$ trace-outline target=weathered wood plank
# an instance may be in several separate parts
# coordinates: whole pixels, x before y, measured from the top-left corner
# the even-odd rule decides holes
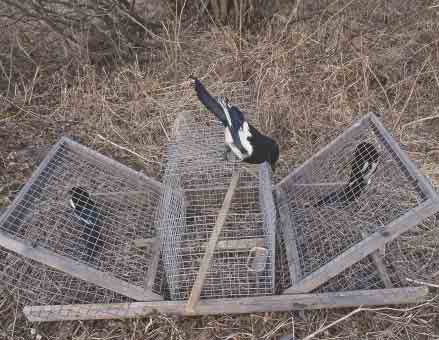
[[[141,288],[130,284],[105,273],[75,261],[69,258],[55,253],[40,247],[33,247],[22,241],[16,240],[0,230],[0,246],[5,248],[18,254],[66,273],[83,280],[113,291],[123,295],[140,301],[161,300],[161,296],[151,292],[146,292]]]
[[[228,240],[224,240],[218,241],[216,248],[216,249],[221,250],[245,250],[257,247],[263,247],[264,245],[264,239],[262,238],[250,238],[250,239]]]
[[[156,237],[150,237],[152,238],[135,239],[133,240],[132,245],[138,248],[150,247],[159,242],[159,239]]]
[[[389,275],[388,274],[386,267],[383,261],[383,257],[382,252],[384,247],[379,249],[371,254],[372,259],[378,271],[378,273],[380,277],[384,284],[385,288],[393,288],[393,285]],[[369,235],[363,231],[361,231],[362,237],[365,239]]]
[[[188,301],[186,307],[187,311],[189,312],[193,311],[194,306],[199,302],[201,292],[214,252],[217,243],[231,205],[232,198],[238,183],[240,173],[238,171],[234,173],[232,178],[221,208],[218,214],[214,228],[212,232],[199,270]]]
[[[233,239],[219,240],[217,243],[216,249],[221,250],[243,250],[250,249],[256,247],[262,247],[264,244],[264,238],[250,238],[248,239]],[[155,238],[139,239],[135,239],[133,242],[134,246],[141,248],[142,247],[151,247],[154,243],[158,242],[158,239],[154,237]],[[207,242],[206,245],[207,247]]]
[[[380,120],[373,114],[371,114],[371,121],[388,145],[398,158],[399,160],[404,166],[415,181],[424,194],[429,198],[434,200],[438,200],[439,196],[433,187],[430,182],[425,176],[408,157],[407,153],[402,150],[399,145],[385,128],[382,124]]]
[[[388,288],[393,288],[393,285],[389,275],[386,269],[386,267],[383,261],[383,258],[378,249],[378,251],[374,252],[371,254],[373,261],[377,268],[379,275],[383,282],[385,287]]]
[[[158,266],[160,261],[160,242],[157,240],[158,241],[153,244],[153,250],[154,254],[151,262],[148,269],[146,277],[145,289],[152,292],[152,290],[155,280],[157,273]]]
[[[389,242],[393,240],[403,233],[409,230],[418,224],[427,217],[439,211],[439,205],[437,201],[432,200],[428,200],[421,205],[408,212],[399,218],[388,224],[383,231],[378,231],[368,237],[346,251],[319,269],[309,275],[286,290],[285,293],[292,294],[306,293],[312,291],[320,286],[343,271],[378,249],[383,247]]]
[[[145,317],[153,313],[159,313],[184,316],[193,315],[226,314],[233,314],[267,312],[351,307],[360,306],[374,306],[394,304],[419,303],[426,300],[429,291],[427,287],[409,287],[405,288],[367,290],[329,293],[267,296],[240,298],[216,299],[208,299],[200,301],[193,312],[186,311],[185,301],[172,301],[142,302],[111,304],[56,305],[52,306],[24,306],[24,314],[30,322],[48,321],[104,319]]]
[[[297,244],[295,238],[294,227],[291,220],[290,216],[290,212],[288,206],[288,199],[287,195],[283,189],[279,188],[274,191],[277,199],[277,205],[279,213],[281,227],[280,230],[281,231],[283,240],[285,244],[285,249],[288,263],[288,267],[290,272],[290,279],[293,284],[299,281],[303,276],[299,260],[299,253],[297,248]]]

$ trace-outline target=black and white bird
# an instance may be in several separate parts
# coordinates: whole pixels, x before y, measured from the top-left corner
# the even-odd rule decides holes
[[[235,106],[231,105],[225,97],[212,97],[200,81],[196,78],[191,76],[197,96],[201,103],[221,121],[225,129],[225,148],[224,158],[227,159],[228,153],[232,152],[243,162],[254,164],[260,164],[264,162],[269,162],[274,173],[279,156],[279,146],[274,140],[262,134],[246,120],[243,113]]]
[[[320,207],[336,203],[345,205],[358,199],[368,185],[370,184],[372,175],[374,174],[377,168],[379,159],[379,153],[371,143],[363,142],[356,147],[351,165],[351,172],[348,184],[340,190],[331,193],[320,200],[313,207]]]
[[[86,262],[89,262],[94,259],[97,252],[99,252],[102,247],[102,241],[100,237],[101,227],[99,221],[99,215],[97,210],[97,206],[95,201],[91,199],[90,195],[83,187],[74,187],[69,191],[70,195],[70,199],[69,201],[70,205],[74,210],[76,217],[81,221],[83,226],[81,239],[84,241],[87,254]]]

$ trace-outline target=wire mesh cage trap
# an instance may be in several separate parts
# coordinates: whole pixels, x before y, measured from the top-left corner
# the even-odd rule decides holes
[[[222,126],[204,112],[187,112],[181,114],[176,121],[174,132],[175,137],[169,148],[166,168],[163,178],[163,192],[160,203],[157,226],[161,241],[163,262],[172,300],[183,300],[188,298],[198,273],[219,212],[233,174],[240,170],[238,183],[231,202],[231,207],[220,235],[201,293],[201,298],[211,298],[265,295],[274,293],[274,260],[275,210],[268,167],[264,164],[260,166],[248,166],[244,168],[234,159],[224,160],[224,131]]]
[[[276,185],[276,201],[280,216],[279,228],[282,236],[279,248],[285,255],[284,263],[289,270],[282,283],[287,292],[301,293],[313,291],[320,286],[320,291],[329,291],[355,288],[354,282],[363,282],[363,289],[377,287],[384,284],[373,267],[378,261],[375,253],[372,257],[372,252],[437,212],[437,195],[430,183],[416,168],[407,157],[374,114],[368,114],[344,133]],[[342,283],[342,278],[346,277],[347,271],[351,271],[349,283]],[[332,283],[323,284],[333,278]]]
[[[159,250],[155,238],[154,219],[161,189],[161,184],[67,138],[62,138],[52,149],[8,209],[0,218],[0,275],[4,283],[22,290],[24,301],[43,304],[48,302],[101,302],[135,300],[161,300],[162,287],[156,274],[159,261]]]
[[[183,89],[176,100],[175,90],[151,98],[154,115],[172,118],[178,112],[159,183],[66,138],[55,146],[0,220],[0,277],[9,288],[18,290],[26,307],[25,312],[29,320],[40,321],[130,317],[142,316],[155,311],[185,315],[269,311],[329,307],[414,302],[429,292],[404,279],[415,273],[422,278],[437,275],[439,264],[433,261],[419,269],[422,259],[415,245],[421,243],[436,243],[438,224],[434,215],[439,209],[438,196],[427,179],[413,165],[374,114],[366,116],[273,187],[267,164],[253,165],[241,163],[231,154],[225,159],[223,126],[209,113],[198,109],[199,103]],[[244,109],[253,109],[248,91],[233,83],[218,90]],[[203,271],[203,277],[195,310],[187,309]],[[74,188],[81,188],[79,201],[86,212],[77,209],[78,203]],[[224,209],[231,191],[230,207]],[[90,227],[90,218],[97,222]],[[206,261],[209,251],[213,256]]]

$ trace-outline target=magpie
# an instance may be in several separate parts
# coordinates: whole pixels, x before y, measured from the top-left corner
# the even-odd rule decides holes
[[[94,259],[96,253],[102,249],[102,241],[100,238],[101,227],[99,223],[97,208],[96,202],[91,199],[89,193],[82,187],[73,187],[69,192],[71,197],[69,201],[70,205],[74,210],[75,214],[82,223],[83,227],[81,239],[85,242],[85,246],[87,254],[86,261],[89,262]]]
[[[229,152],[233,152],[241,161],[252,164],[260,164],[266,162],[270,164],[274,173],[279,156],[279,146],[274,140],[262,134],[246,120],[243,113],[235,106],[230,104],[227,98],[220,96],[216,97],[212,97],[202,83],[196,77],[190,76],[198,98],[203,105],[221,121],[225,129],[225,146],[224,159],[227,160]]]
[[[370,183],[371,177],[376,171],[378,164],[379,154],[375,147],[371,144],[366,142],[362,142],[356,147],[351,165],[351,171],[348,184],[340,190],[331,193],[320,200],[313,207],[320,207],[335,203],[339,203],[345,205],[358,199],[365,189]]]

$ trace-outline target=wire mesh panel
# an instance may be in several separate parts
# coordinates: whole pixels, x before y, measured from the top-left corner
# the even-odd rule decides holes
[[[212,231],[231,179],[234,172],[241,168],[238,184],[231,202],[231,206],[217,244],[201,294],[201,298],[251,296],[272,294],[274,290],[274,244],[275,210],[268,167],[264,164],[260,166],[243,165],[233,159],[224,160],[224,128],[204,112],[187,112],[180,115],[176,122],[174,139],[169,148],[167,166],[163,178],[164,188],[160,204],[158,218],[158,230],[160,235],[164,265],[172,299],[180,300],[188,298],[200,267]]]
[[[17,252],[33,261],[20,258],[32,272],[44,277],[65,276],[62,280],[70,282],[74,280],[69,275],[135,299],[160,299],[160,286],[154,283],[155,272],[159,259],[159,251],[155,237],[154,218],[160,194],[161,187],[159,183],[64,137],[53,148],[27,184],[21,191],[5,214],[0,218],[1,244],[4,248]],[[4,279],[13,278],[7,255],[0,259],[3,270],[8,267],[8,274]],[[50,270],[37,265],[36,261],[58,270]],[[66,286],[65,295],[74,294]],[[145,293],[152,290],[156,293]],[[68,274],[57,273],[62,271]]]
[[[282,236],[279,248],[284,251],[290,274],[289,282],[284,282],[284,287],[295,283],[318,270],[375,232],[385,231],[387,225],[414,209],[420,206],[430,198],[436,195],[430,185],[420,176],[413,175],[411,163],[401,158],[388,134],[383,127],[376,124],[376,117],[370,114],[356,124],[279,183],[276,192],[278,208],[281,216],[279,224]],[[364,288],[380,285],[374,271],[367,269],[371,259],[367,257],[352,267],[352,273],[364,273],[356,278],[360,281],[366,278],[372,280]]]
[[[4,249],[0,249],[0,284],[15,296],[17,302],[21,305],[40,305],[63,304],[86,303],[106,303],[127,302],[132,300],[126,297],[80,279],[78,279],[68,274],[58,271],[47,266]]]

